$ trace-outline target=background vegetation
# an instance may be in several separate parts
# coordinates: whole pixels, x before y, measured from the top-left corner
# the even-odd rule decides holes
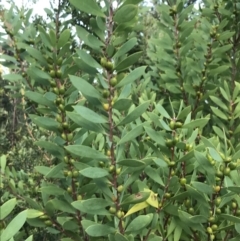
[[[197,3],[193,1],[153,1],[151,6],[139,0],[100,1],[96,0],[81,1],[75,0],[59,1],[56,6],[45,10],[48,17],[32,16],[32,9],[18,8],[13,2],[10,9],[0,8],[2,31],[0,35],[2,64],[0,82],[0,184],[1,204],[0,211],[1,241],[14,240],[39,240],[86,241],[99,240],[122,241],[200,241],[204,240],[235,241],[240,240],[240,94],[240,1],[208,0]],[[9,69],[10,73],[4,73],[3,66]]]

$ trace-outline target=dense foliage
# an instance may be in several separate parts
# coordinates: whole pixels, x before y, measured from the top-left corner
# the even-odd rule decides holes
[[[138,0],[84,0],[59,1],[56,8],[46,9],[47,19],[32,15],[32,9],[17,8],[14,4],[6,11],[3,7],[0,13],[3,30],[0,35],[2,65],[8,68],[11,73],[4,73],[1,67],[0,92],[0,184],[1,204],[0,211],[1,241],[35,240],[90,241],[96,240],[123,241],[212,241],[240,241],[240,16],[240,0],[207,0],[202,2],[173,0],[163,1],[153,1],[153,8]]]

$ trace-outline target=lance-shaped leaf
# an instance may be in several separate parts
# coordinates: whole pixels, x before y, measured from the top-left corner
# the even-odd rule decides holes
[[[137,232],[137,231],[142,229],[149,225],[152,220],[153,216],[153,214],[152,213],[145,215],[141,215],[137,217],[134,219],[133,220],[128,226],[126,230],[126,234],[127,233]]]
[[[81,78],[76,76],[70,75],[70,80],[77,90],[78,90],[85,96],[91,96],[95,98],[101,98],[101,94],[89,83],[85,80]]]
[[[121,87],[125,85],[129,84],[133,82],[142,76],[145,72],[146,66],[141,66],[143,67],[139,67],[135,69],[131,72],[118,83],[115,87]]]
[[[114,22],[116,22],[120,24],[129,22],[137,15],[138,11],[138,7],[136,5],[132,4],[127,4],[127,5],[120,7],[116,12],[113,18]]]
[[[137,52],[129,56],[123,60],[118,64],[116,65],[115,70],[119,72],[124,70],[126,69],[138,61],[141,56],[142,56],[143,52],[141,51],[139,52]]]
[[[105,17],[104,13],[102,12],[100,7],[95,0],[80,1],[76,0],[70,0],[70,3],[75,7],[81,11],[86,13],[91,14],[96,16]]]
[[[88,235],[94,237],[99,237],[106,236],[112,233],[115,233],[116,231],[116,229],[107,225],[103,224],[95,224],[90,226],[85,230]]]
[[[96,69],[99,68],[97,69],[102,69],[102,66],[90,55],[83,50],[77,50],[76,52],[85,63]]]
[[[16,205],[17,203],[16,198],[13,198],[9,200],[4,203],[0,208],[0,220],[2,220],[10,214]]]
[[[124,118],[118,125],[124,125],[134,121],[142,115],[147,109],[150,103],[150,101],[148,101],[142,104],[137,107]]]
[[[123,137],[118,143],[118,145],[122,144],[129,141],[133,140],[137,137],[142,134],[143,129],[143,125],[138,125],[140,126],[137,126],[134,128],[129,132],[125,135]]]
[[[0,240],[2,241],[6,241],[9,240],[21,229],[25,222],[27,217],[27,210],[20,212],[16,217],[12,219],[12,220],[8,225],[3,231],[0,236]]]
[[[27,91],[25,94],[26,97],[35,102],[41,105],[49,107],[53,109],[56,108],[54,103],[39,93],[31,91]]]
[[[137,204],[136,204],[128,210],[128,211],[125,215],[124,217],[126,217],[134,213],[144,209],[150,205],[145,201]]]
[[[118,58],[122,56],[132,49],[136,44],[137,42],[137,37],[136,39],[135,37],[130,39],[125,43],[124,43],[114,55],[113,58]]]
[[[109,175],[109,173],[104,169],[96,167],[88,167],[90,168],[86,168],[80,171],[80,174],[86,177],[91,178],[101,178]]]
[[[95,112],[86,107],[78,105],[79,106],[74,106],[75,111],[84,118],[89,121],[95,123],[107,123],[108,121],[107,119],[101,116]]]
[[[133,194],[129,196],[125,199],[123,201],[121,204],[122,205],[134,204],[139,203],[146,201],[149,197],[151,193],[150,191],[143,191],[136,194]]]
[[[70,145],[65,147],[66,150],[75,155],[80,157],[84,157],[88,158],[97,159],[108,160],[108,157],[106,156],[102,153],[98,151],[87,146],[79,145]]]
[[[58,131],[59,125],[59,123],[53,119],[46,117],[31,115],[29,115],[31,119],[33,122],[34,123],[40,127],[41,127],[47,130],[54,131],[54,132]]]

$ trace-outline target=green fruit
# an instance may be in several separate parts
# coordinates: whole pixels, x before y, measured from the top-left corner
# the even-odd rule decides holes
[[[117,187],[117,190],[120,194],[123,190],[123,185],[121,185]]]
[[[104,103],[103,106],[104,110],[107,111],[109,110],[109,104],[108,103]]]
[[[176,122],[175,125],[176,128],[180,128],[184,125],[180,122]]]
[[[221,187],[219,185],[214,187],[214,190],[217,194],[221,189]]]
[[[166,193],[165,192],[164,197],[167,199],[171,198],[171,194],[170,193]]]
[[[116,170],[116,174],[119,175],[121,172],[121,168],[117,168]]]
[[[73,139],[73,135],[74,134],[70,133],[68,134],[67,135],[67,140],[70,141]]]
[[[219,170],[216,172],[216,176],[220,178],[223,177],[223,172]]]
[[[63,104],[60,104],[58,107],[58,108],[62,113],[65,109],[65,108]]]
[[[75,171],[72,172],[72,176],[74,177],[78,177],[79,176],[79,172],[75,170]]]
[[[174,146],[174,141],[169,139],[167,140],[166,141],[166,146],[169,147],[169,148]]]
[[[82,195],[78,195],[77,198],[77,200],[82,200]]]
[[[173,161],[169,161],[171,162],[167,165],[170,167],[174,167],[176,164],[177,163]]]
[[[109,60],[106,64],[105,68],[110,71],[114,70],[113,69],[113,65]]]
[[[230,157],[226,157],[228,158],[225,158],[224,162],[226,163],[230,163],[232,160],[232,158]]]
[[[109,172],[112,173],[113,172],[115,168],[114,165],[110,165],[112,166],[109,166]]]
[[[68,193],[72,193],[72,187],[68,187],[67,190]]]
[[[232,209],[236,209],[238,206],[236,202],[232,202],[231,205]]]
[[[57,70],[56,72],[56,76],[59,78],[63,77],[62,76],[62,71],[61,70]]]
[[[109,211],[111,214],[115,214],[116,212],[116,208],[115,207],[111,207],[110,206]]]
[[[191,203],[190,199],[186,199],[184,202],[184,204],[186,207],[190,207]]]
[[[46,220],[50,218],[46,215],[43,215],[38,218],[41,218],[39,219]]]
[[[61,133],[63,134],[61,136],[63,140],[67,140],[67,137],[65,133]]]
[[[44,225],[51,226],[53,225],[52,221],[48,220],[47,219],[44,223],[46,224]]]
[[[188,211],[190,214],[194,214],[194,208],[190,207],[188,210]]]
[[[65,87],[62,85],[59,89],[59,93],[62,95],[65,94]]]
[[[180,183],[183,187],[185,185],[187,181],[186,178],[182,178],[180,179]]]
[[[118,218],[121,219],[123,217],[122,212],[123,211],[118,210],[117,215]]]
[[[50,83],[51,87],[56,87],[57,86],[55,80],[51,80]]]
[[[56,75],[55,74],[55,71],[53,70],[50,71],[50,75],[53,79]]]
[[[228,165],[231,170],[235,170],[237,167],[237,163],[232,162]]]
[[[57,114],[56,119],[59,123],[62,123],[62,117],[59,115],[58,116]]]
[[[221,214],[221,209],[219,208],[217,208],[216,211],[217,214]]]
[[[111,79],[110,80],[110,85],[114,87],[114,85],[115,87],[117,83],[117,79],[115,77]]]
[[[63,122],[62,125],[62,126],[64,129],[68,129],[69,127],[69,126],[67,122]]]
[[[211,233],[212,235],[213,231],[211,227],[207,227],[207,231],[210,235]]]
[[[63,58],[61,56],[59,59],[58,57],[57,64],[59,66],[61,66],[63,61]]]
[[[170,121],[170,122],[169,126],[171,130],[174,130],[175,128],[175,122],[174,121]]]
[[[68,177],[72,177],[73,175],[72,171],[68,171]]]
[[[217,206],[219,206],[222,200],[221,197],[217,197],[215,200],[216,207]]]
[[[229,167],[227,167],[223,170],[225,171],[223,172],[225,176],[228,176],[230,174],[231,170]]]
[[[108,98],[110,94],[108,90],[103,90],[103,94],[102,92],[104,98]]]
[[[66,178],[68,175],[68,170],[64,170],[63,173]]]
[[[107,64],[107,59],[104,57],[102,57],[100,61],[101,66],[105,68]]]
[[[208,221],[211,223],[213,223],[217,220],[216,219],[214,216],[210,216],[212,217],[209,217]]]
[[[59,93],[59,89],[56,87],[54,87],[53,90],[54,93],[58,95]]]

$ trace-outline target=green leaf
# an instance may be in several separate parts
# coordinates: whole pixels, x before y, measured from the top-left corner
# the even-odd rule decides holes
[[[90,167],[85,169],[84,169],[80,171],[80,174],[86,177],[91,178],[101,178],[109,175],[108,171],[107,171],[104,169],[103,169],[96,167]]]
[[[35,102],[41,105],[49,107],[54,109],[56,108],[54,103],[53,102],[49,100],[41,94],[35,91],[34,92],[32,91],[27,91],[25,94],[26,97]]]
[[[56,210],[60,210],[60,211],[73,214],[76,213],[76,210],[67,202],[63,200],[56,199],[52,199],[51,201],[50,199],[50,202],[53,206],[55,209]]]
[[[133,194],[129,196],[122,201],[121,206],[124,205],[135,204],[140,203],[146,201],[149,197],[151,193],[152,192],[148,192],[144,191],[145,192],[140,192],[136,194]]]
[[[101,209],[105,209],[106,207],[111,205],[112,203],[104,199],[100,198],[91,198],[91,199],[80,201],[81,203],[82,201],[83,208],[85,208],[87,210],[92,210],[92,211]]]
[[[114,241],[128,241],[128,239],[122,235],[122,234],[117,232],[114,237]]]
[[[16,198],[13,198],[9,200],[2,205],[1,204],[0,211],[0,220],[2,220],[10,214],[14,208],[16,206],[17,202]]]
[[[138,118],[145,112],[148,107],[150,103],[150,101],[148,101],[142,104],[137,107],[131,112],[119,123],[117,124],[120,125],[125,125],[131,122],[132,122]]]
[[[163,180],[162,179],[157,171],[158,170],[153,169],[153,168],[149,166],[147,167],[146,167],[144,171],[149,177],[150,178],[156,182],[157,183],[163,186],[164,186]]]
[[[102,69],[102,66],[89,54],[85,52],[87,51],[81,50],[80,49],[76,51],[77,53],[84,62],[88,65],[96,69]]]
[[[126,231],[124,232],[129,233],[136,232],[148,226],[152,220],[153,216],[153,214],[152,213],[145,215],[141,215],[132,220],[131,222],[127,227]]]
[[[227,214],[222,214],[218,217],[221,218],[224,220],[226,220],[236,223],[240,223],[240,218],[238,217]]]
[[[142,134],[143,130],[143,126],[142,125],[138,125],[140,126],[137,126],[130,131],[126,133],[128,134],[124,135],[118,143],[117,145],[123,144],[123,143],[134,140],[137,137]]]
[[[64,178],[63,174],[60,172],[62,171],[64,167],[64,163],[62,163],[64,162],[60,163],[54,167],[50,169],[50,171],[45,174],[46,178]]]
[[[32,209],[28,209],[27,212],[27,218],[30,219],[31,219],[44,215],[44,212],[38,210]]]
[[[205,193],[209,195],[211,195],[213,192],[213,188],[210,186],[206,184],[199,182],[192,181],[191,183],[194,188],[196,188],[196,190],[201,191],[199,192]]]
[[[85,80],[81,78],[76,76],[70,75],[70,80],[76,89],[80,91],[84,96],[88,96],[96,98],[101,98],[101,94],[89,83]]]
[[[98,151],[91,148],[91,147],[80,145],[70,145],[65,147],[66,150],[75,155],[80,157],[84,157],[93,159],[97,159],[108,160],[108,157],[106,156],[102,153]]]
[[[161,115],[168,119],[172,119],[165,109],[164,109],[162,105],[158,104],[157,103],[156,108]]]
[[[4,79],[9,81],[14,82],[18,81],[22,79],[22,76],[20,74],[16,74],[10,73],[12,74],[8,74],[4,75]]]
[[[228,119],[226,115],[224,114],[226,113],[224,113],[219,109],[211,106],[211,108],[214,114],[220,118],[226,120]]]
[[[113,57],[114,59],[118,58],[122,56],[132,49],[136,44],[137,42],[137,37],[136,39],[135,37],[130,39],[125,43],[124,43],[114,55]]]
[[[38,141],[36,142],[35,143],[35,144],[42,148],[46,149],[49,153],[56,157],[58,157],[61,161],[64,155],[64,151],[62,147],[61,149],[61,147],[56,145],[56,144],[46,141]]]
[[[78,114],[87,120],[94,123],[107,123],[108,121],[107,119],[101,116],[95,112],[91,110],[86,107],[78,105],[73,107]]]
[[[137,52],[127,57],[118,64],[117,65],[115,68],[116,71],[118,72],[122,71],[126,69],[138,61],[141,56],[142,56],[143,52],[141,51],[139,52]]]
[[[214,96],[210,96],[210,99],[217,105],[221,108],[226,111],[228,111],[228,107],[218,98]]]
[[[29,47],[26,47],[27,52],[41,64],[46,65],[47,65],[47,62],[40,51],[32,47],[28,46]]]
[[[132,100],[130,99],[119,99],[114,103],[113,108],[114,109],[121,111],[127,111],[130,107],[132,104]]]
[[[65,194],[63,193],[66,192],[65,190],[61,188],[56,185],[52,184],[50,184],[47,186],[40,187],[42,188],[40,189],[42,193],[50,195],[55,195],[57,196]]]
[[[57,45],[59,49],[60,48],[63,47],[68,41],[71,35],[71,33],[69,29],[66,29],[62,32],[61,33],[59,37]]]
[[[135,5],[131,4],[127,4],[119,8],[116,12],[113,18],[114,22],[118,23],[118,24],[130,22],[136,16],[138,12],[138,7]]]
[[[198,128],[196,127],[202,128],[208,123],[209,119],[210,118],[200,118],[202,119],[197,119],[192,121],[188,123],[183,125],[182,128],[191,129]]]
[[[145,72],[146,66],[141,66],[143,67],[139,67],[130,72],[127,76],[122,79],[115,87],[121,87],[125,85],[129,84],[133,82],[142,76]]]
[[[122,160],[117,163],[120,165],[130,167],[140,167],[145,165],[145,163],[143,161],[131,159],[124,159],[126,160]]]
[[[53,119],[51,118],[39,116],[31,115],[29,115],[29,116],[33,122],[34,123],[40,127],[44,128],[44,129],[52,131],[57,132],[59,127],[59,123]]]
[[[32,235],[28,237],[25,241],[32,241],[33,239],[33,235]]]
[[[225,70],[229,70],[230,66],[228,65],[223,65],[221,66],[216,68],[209,71],[209,74],[214,75],[215,75],[222,74],[220,73],[227,71]]]
[[[4,175],[7,161],[7,156],[5,155],[1,155],[0,158],[0,164],[1,170],[0,168],[1,173],[3,173]]]
[[[181,237],[182,231],[182,227],[179,226],[178,225],[174,231],[174,241],[179,241]]]
[[[95,15],[96,16],[105,17],[104,13],[102,12],[100,7],[95,0],[81,1],[81,2],[77,0],[70,0],[70,3],[75,7],[81,11],[85,12],[89,14]]]
[[[0,238],[1,241],[6,241],[10,239],[21,229],[25,222],[27,217],[27,210],[23,210],[25,211],[20,212],[17,216],[13,218],[11,222],[7,225],[6,229],[1,233]]]
[[[71,112],[66,112],[68,117],[75,123],[81,127],[86,128],[84,129],[88,130],[98,133],[103,133],[104,131],[103,127],[99,124],[96,124],[92,122],[90,122],[84,118],[79,115],[79,114]]]
[[[103,224],[95,224],[90,226],[85,230],[88,235],[93,237],[97,237],[106,236],[112,233],[115,233],[116,231],[116,229],[107,225]]]

